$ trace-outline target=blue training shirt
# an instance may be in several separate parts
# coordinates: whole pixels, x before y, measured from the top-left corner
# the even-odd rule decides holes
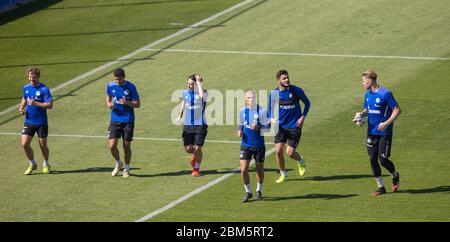
[[[274,111],[275,105],[278,101],[279,115],[279,124],[282,128],[289,129],[297,128],[296,122],[302,115],[306,116],[309,111],[310,106],[310,102],[308,98],[305,94],[302,88],[290,84],[289,88],[282,91],[278,87],[271,91],[269,98],[269,118],[274,118]],[[304,104],[304,111],[303,114],[300,103],[300,99]]]
[[[371,90],[367,90],[365,94],[364,108],[368,110],[368,135],[392,135],[393,131],[393,123],[389,126],[383,131],[377,130],[379,124],[388,120],[391,115],[394,108],[398,105],[392,93],[388,89],[384,87],[380,87],[377,92],[372,92]]]
[[[130,82],[126,80],[123,85],[116,84],[116,81],[109,82],[107,85],[107,95],[111,97],[114,103],[114,107],[111,110],[111,122],[124,123],[132,123],[135,121],[134,108],[123,104],[119,104],[119,100],[124,97],[129,101],[139,101],[139,95],[135,85]]]
[[[29,99],[33,99],[37,102],[44,103],[48,103],[52,102],[52,96],[49,88],[42,83],[41,83],[34,87],[32,84],[26,84],[23,89],[23,98],[28,101]],[[41,108],[37,106],[27,104],[26,108],[25,125],[47,125],[48,123],[46,109]]]
[[[267,113],[265,109],[258,105],[253,108],[245,107],[240,110],[239,117],[239,128],[243,131],[242,138],[241,146],[249,148],[260,148],[264,147],[264,136],[261,135],[261,128],[270,128],[270,121],[267,116]],[[252,124],[256,124],[258,126],[258,130],[253,130],[251,127]]]
[[[202,98],[201,99],[200,94],[189,89],[187,89],[183,91],[183,99],[185,107],[185,110],[184,125],[190,125],[188,126],[197,125],[206,125],[206,120],[204,116],[204,112],[206,107],[207,94],[207,90],[204,90],[204,97]]]

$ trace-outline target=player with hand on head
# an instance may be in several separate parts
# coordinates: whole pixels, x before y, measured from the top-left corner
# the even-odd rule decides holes
[[[177,119],[177,123],[181,120],[184,114],[184,124],[182,136],[184,148],[187,153],[192,154],[190,162],[193,169],[191,175],[195,177],[200,176],[200,165],[202,161],[203,155],[202,147],[204,144],[207,133],[208,126],[205,119],[204,114],[206,106],[207,96],[207,90],[203,88],[203,79],[201,75],[197,74],[193,74],[188,77],[187,82],[187,89],[183,91],[183,100],[181,106],[179,115]]]
[[[379,189],[371,194],[375,196],[387,193],[381,175],[381,169],[379,163],[391,173],[392,179],[392,184],[391,188],[392,192],[396,192],[399,188],[400,180],[399,173],[397,172],[393,162],[389,159],[392,145],[393,126],[394,120],[400,115],[401,110],[393,95],[388,89],[377,84],[377,74],[370,69],[362,74],[362,81],[363,85],[366,90],[364,102],[364,110],[355,114],[353,122],[360,126],[364,124],[365,117],[368,118],[367,140],[366,141],[367,149],[370,159],[371,168]]]

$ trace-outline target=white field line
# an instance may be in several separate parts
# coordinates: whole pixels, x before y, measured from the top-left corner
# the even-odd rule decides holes
[[[158,215],[170,209],[183,202],[192,197],[213,186],[230,177],[240,171],[240,167],[235,169],[231,170],[225,174],[218,178],[217,178],[210,182],[198,188],[170,203],[154,211],[135,221],[136,222],[143,222],[153,218]],[[267,157],[276,151],[274,146],[273,148],[267,151],[266,152],[265,157]],[[254,162],[253,160],[252,163]]]
[[[107,139],[107,135],[102,136],[88,135],[83,135],[63,134],[49,134],[48,138],[49,137],[57,137],[78,138],[90,138]],[[145,137],[133,137],[134,140],[138,140],[159,141],[172,141],[181,142],[182,140],[183,139],[169,138],[165,138]],[[207,139],[206,142],[209,143],[222,143],[235,144],[239,144],[242,142],[238,141],[220,140],[213,140]],[[19,133],[1,132],[0,131],[0,135],[11,136],[20,136],[23,134]],[[266,144],[270,145],[271,143],[273,146],[273,142],[267,142]]]
[[[216,50],[202,50],[180,49],[156,49],[148,48],[147,51],[172,52],[198,53],[221,54],[230,54],[253,55],[264,55],[287,56],[295,56],[318,57],[327,57],[350,58],[364,58],[387,59],[398,59],[421,60],[432,60],[449,61],[450,59],[449,57],[422,57],[400,56],[387,56],[365,55],[352,55],[336,54],[314,53],[285,52],[264,52],[242,51],[238,51]]]
[[[252,0],[247,0],[234,5],[227,9],[207,18],[189,26],[178,31],[168,36],[155,41],[132,52],[113,61],[107,63],[101,66],[89,71],[82,74],[51,89],[50,90],[51,92],[55,92],[70,85],[96,73],[103,70],[108,68],[120,62],[128,59],[146,50],[164,42],[179,36],[180,35],[215,19],[221,16],[237,9],[254,1]],[[19,108],[19,104],[18,104],[4,110],[0,112],[0,116],[8,113]]]

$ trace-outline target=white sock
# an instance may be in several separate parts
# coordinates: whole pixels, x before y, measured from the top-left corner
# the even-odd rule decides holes
[[[381,177],[377,177],[376,180],[377,184],[379,188],[384,187],[384,183]]]
[[[251,193],[251,185],[249,184],[245,184],[247,185],[244,185],[245,190],[247,193]]]
[[[262,183],[258,182],[257,185],[256,191],[258,192],[258,191],[262,192]]]
[[[120,160],[118,160],[116,161],[117,165],[121,165],[122,163],[122,161]]]
[[[44,159],[44,164],[43,165],[48,167],[49,165],[49,161],[45,160]]]
[[[280,175],[287,177],[287,171],[285,170],[280,170]]]
[[[30,160],[29,162],[30,166],[32,166],[36,164],[35,160]]]
[[[195,163],[194,169],[195,167],[195,169],[199,169],[200,167],[200,163],[196,162]]]
[[[129,165],[127,164],[125,164],[124,169],[126,171],[130,171]]]

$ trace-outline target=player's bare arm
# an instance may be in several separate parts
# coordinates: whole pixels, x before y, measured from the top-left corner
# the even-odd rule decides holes
[[[21,102],[19,108],[19,113],[23,115],[24,113],[25,115],[25,108],[27,104],[26,100],[24,100],[26,99],[22,97]]]
[[[43,109],[52,109],[53,107],[53,103],[52,101],[47,103],[43,103],[37,102],[32,98],[30,98],[30,100],[29,98],[27,102],[28,104],[28,105],[32,106],[36,106]]]
[[[106,106],[110,109],[112,109],[114,107],[114,103],[111,96],[106,95]]]
[[[139,108],[140,106],[140,100],[135,100],[129,101],[125,99],[127,98],[123,97],[119,100],[119,104],[125,105],[129,106],[133,108]]]
[[[196,80],[195,82],[197,85],[200,97],[203,98],[204,98],[205,94],[202,86],[203,83],[202,76],[198,74],[196,75],[195,76]]]
[[[377,129],[381,131],[385,130],[388,126],[392,124],[395,120],[401,113],[401,110],[399,106],[396,106],[393,110],[391,115],[389,119],[382,123],[380,123]]]

